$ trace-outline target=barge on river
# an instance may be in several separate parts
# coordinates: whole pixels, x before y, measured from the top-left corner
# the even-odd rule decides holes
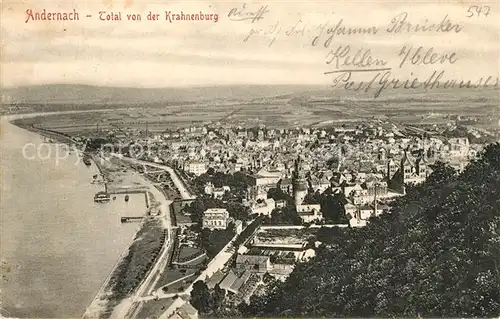
[[[101,192],[96,193],[94,197],[94,202],[101,203],[108,203],[110,200],[111,199],[110,194],[104,191],[99,191]]]
[[[83,162],[86,166],[90,166],[91,164],[91,158],[88,156],[84,156],[83,161]]]

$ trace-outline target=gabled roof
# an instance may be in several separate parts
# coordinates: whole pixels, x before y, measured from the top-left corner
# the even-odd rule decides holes
[[[359,210],[365,211],[368,210],[372,211],[374,210],[374,206],[370,204],[366,204],[361,206],[360,205]]]
[[[250,277],[251,276],[251,272],[247,270],[241,277],[237,278],[231,286],[230,288],[233,292],[234,291],[238,292],[241,287],[244,283],[245,284]]]
[[[189,315],[194,315],[198,314],[198,310],[192,306],[189,302],[186,302],[182,307],[181,305],[181,309],[187,313]]]
[[[416,159],[415,163],[419,164],[421,163],[425,163],[423,164],[427,163],[427,158],[425,154],[425,153],[423,154]]]
[[[408,153],[408,152],[405,151],[403,157],[401,161],[402,164],[409,164],[410,166],[414,166],[414,162],[413,160]]]
[[[365,183],[374,183],[379,182],[379,178],[373,175],[371,175],[367,177],[365,181]]]
[[[282,178],[280,181],[280,185],[290,185],[292,184],[292,180],[289,178]]]
[[[210,289],[214,288],[217,284],[219,284],[224,277],[224,274],[220,271],[218,271],[211,276],[207,283],[207,285]]]
[[[234,272],[232,271],[230,271],[220,284],[220,287],[225,290],[229,290],[233,292],[234,292],[231,287],[237,279],[238,278]],[[237,292],[237,291],[235,292],[236,294]]]
[[[265,263],[268,261],[270,257],[268,256],[247,255],[238,255],[237,258],[236,263],[239,264],[245,263],[250,264],[258,264]]]

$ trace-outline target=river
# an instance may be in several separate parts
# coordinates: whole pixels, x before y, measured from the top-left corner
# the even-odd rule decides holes
[[[67,159],[56,161],[56,149],[61,147],[54,144],[41,147],[41,157],[36,155],[36,149],[44,142],[42,137],[15,126],[2,119],[0,129],[1,178],[0,219],[0,256],[2,260],[1,301],[1,314],[13,317],[80,318],[123,251],[131,243],[131,238],[138,227],[138,223],[120,224],[120,216],[139,216],[145,213],[145,196],[138,194],[131,195],[128,204],[124,200],[124,194],[107,204],[98,204],[93,202],[94,193],[104,189],[102,185],[92,184],[93,175],[99,172],[94,164],[87,168],[77,157],[74,151]],[[25,156],[22,150],[27,145]],[[52,155],[45,159],[50,151]]]

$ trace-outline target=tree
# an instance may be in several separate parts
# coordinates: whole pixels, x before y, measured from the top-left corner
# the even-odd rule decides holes
[[[205,314],[210,313],[213,307],[213,301],[208,286],[203,281],[199,280],[193,284],[193,288],[191,292],[191,301],[190,301],[194,308],[196,308],[200,313]]]
[[[247,175],[241,172],[237,172],[233,174],[227,174],[220,172],[215,172],[211,170],[206,173],[199,176],[195,178],[193,182],[198,193],[204,194],[205,185],[210,182],[216,187],[229,186],[231,190],[229,195],[237,201],[241,201],[246,195],[247,190],[251,183]]]
[[[234,224],[232,223],[228,225],[227,229],[221,230],[218,229],[214,230],[206,229],[202,229],[198,239],[199,241],[199,245],[204,248],[209,258],[215,257],[227,244],[234,236],[235,234]]]
[[[265,295],[252,297],[249,305],[244,304],[239,308],[245,316],[342,317],[414,317],[418,315],[428,317],[498,317],[500,312],[500,189],[500,144],[496,143],[487,147],[479,158],[469,164],[464,172],[458,174],[451,168],[438,162],[431,175],[423,184],[408,186],[406,195],[398,198],[391,204],[391,213],[372,218],[365,228],[321,228],[316,236],[323,244],[316,251],[316,257],[308,262],[298,264],[284,283],[276,283],[269,287]]]
[[[218,312],[222,305],[225,297],[225,292],[224,290],[220,288],[219,284],[217,284],[214,288],[212,292],[213,304],[213,309],[211,309],[215,312]]]
[[[348,222],[345,216],[345,211],[344,206],[346,202],[344,195],[340,193],[330,195],[332,194],[323,194],[320,199],[321,210],[326,220],[330,222],[337,223],[346,223]]]
[[[304,199],[304,203],[311,204],[319,204],[321,199],[321,195],[319,191],[315,191],[317,192],[310,192],[306,195]]]
[[[228,210],[230,217],[240,220],[248,220],[251,212],[250,208],[248,206],[244,206],[242,203],[234,202],[228,202],[224,205],[227,210]]]
[[[271,213],[271,218],[269,222],[274,225],[299,225],[303,222],[297,213],[296,208],[293,206],[285,206],[285,207],[274,209]]]
[[[287,201],[288,204],[291,205],[293,204],[293,198],[289,195],[285,193],[279,188],[270,188],[267,194],[268,199],[269,198],[276,200],[274,201],[283,200]]]
[[[195,222],[201,223],[203,215],[206,209],[213,208],[224,208],[224,204],[221,200],[215,199],[213,197],[206,195],[202,196],[198,196],[186,209],[187,212],[191,214],[191,219]]]

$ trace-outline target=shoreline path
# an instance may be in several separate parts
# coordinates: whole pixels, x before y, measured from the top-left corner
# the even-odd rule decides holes
[[[112,318],[124,318],[131,314],[134,318],[139,308],[137,302],[141,303],[141,297],[148,296],[165,268],[168,261],[169,251],[171,250],[173,242],[172,237],[172,224],[170,218],[170,207],[171,201],[151,183],[148,180],[147,183],[156,200],[161,203],[160,208],[161,213],[164,217],[162,221],[167,229],[167,235],[160,256],[155,264],[133,296],[122,301],[115,309],[112,314]],[[124,157],[120,154],[110,154],[124,161],[155,167],[167,171],[170,175],[174,184],[179,191],[183,199],[193,199],[196,197],[189,193],[177,175],[171,167],[150,162]],[[14,120],[20,119],[53,115],[73,114],[95,112],[107,112],[111,109],[96,109],[94,110],[62,111],[50,112],[41,112],[5,115],[0,116],[0,122],[10,122]],[[114,109],[111,111],[116,111],[120,109]]]
[[[161,203],[160,208],[161,214],[167,230],[167,235],[160,255],[156,262],[134,294],[134,295],[124,300],[116,307],[110,318],[115,318],[119,319],[126,318],[135,318],[140,309],[145,297],[151,295],[153,288],[168,264],[169,253],[173,247],[174,240],[172,237],[172,222],[170,216],[170,204],[173,202],[170,200],[150,182],[148,181],[149,188],[156,200]],[[191,199],[195,198],[184,186],[182,182],[172,168],[164,165],[125,157],[120,154],[116,154],[112,153],[111,155],[123,161],[150,166],[167,171],[170,175],[174,184],[179,191],[183,199]]]

